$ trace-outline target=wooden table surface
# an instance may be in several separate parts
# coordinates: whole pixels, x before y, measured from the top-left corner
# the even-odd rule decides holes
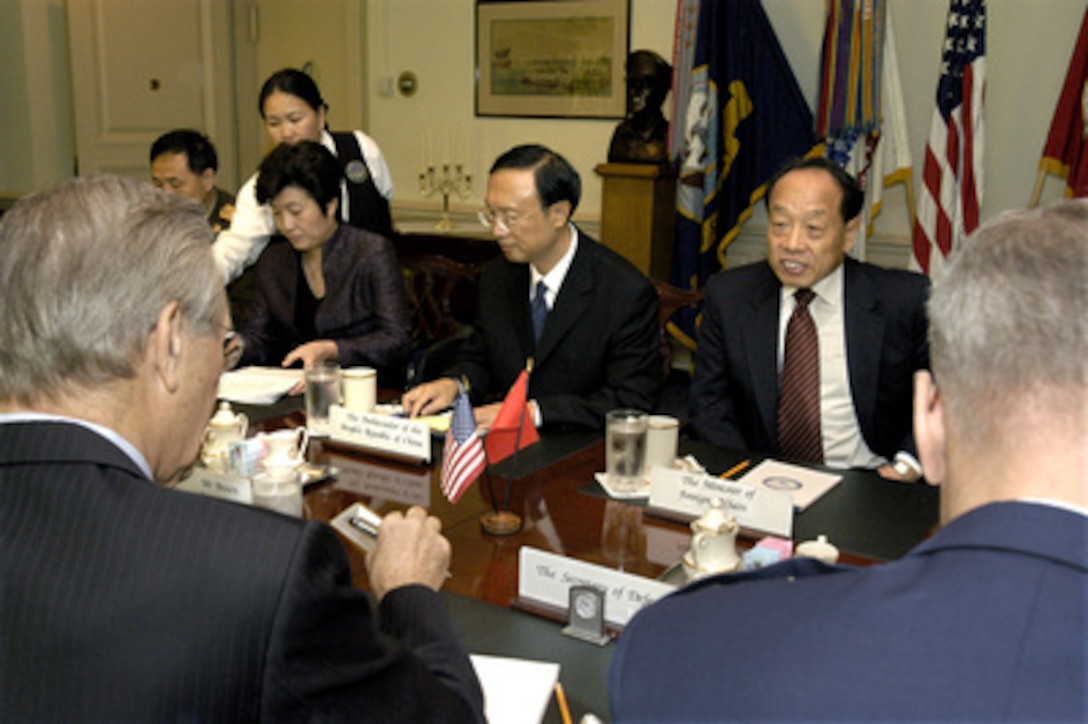
[[[434,459],[430,465],[404,464],[321,440],[310,441],[310,461],[331,465],[340,473],[333,479],[307,487],[305,496],[307,518],[328,521],[358,500],[383,514],[418,503],[443,522],[443,531],[452,544],[451,578],[444,589],[506,607],[516,600],[518,550],[525,545],[647,577],[659,577],[678,562],[690,543],[690,530],[685,521],[670,520],[647,511],[643,504],[606,499],[594,482],[594,473],[604,470],[604,447],[601,435],[584,433],[542,433],[540,443],[521,452],[516,466],[509,460],[492,467],[492,475],[479,478],[455,506],[448,502],[439,489],[441,439],[433,441]],[[799,541],[825,534],[840,548],[842,562],[863,565],[900,556],[931,532],[937,521],[937,490],[927,486],[886,481],[870,471],[847,471],[842,482],[795,519],[794,538]],[[522,516],[522,530],[502,537],[485,533],[479,520],[492,506],[492,491],[501,502],[509,495],[509,509]],[[759,457],[682,441],[681,452],[694,452],[711,473],[720,473],[746,458],[757,464]],[[257,430],[305,424],[300,411],[272,416],[254,426]],[[366,587],[363,553],[349,544],[356,584]],[[751,546],[755,540],[742,536],[737,542],[741,549]]]

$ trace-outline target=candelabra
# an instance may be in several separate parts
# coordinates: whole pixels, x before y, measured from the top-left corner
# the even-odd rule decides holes
[[[419,174],[419,186],[421,195],[428,198],[436,193],[442,194],[443,205],[440,219],[434,227],[439,230],[450,230],[456,227],[450,216],[449,205],[450,196],[455,193],[462,199],[467,199],[471,193],[472,183],[471,174],[465,173],[461,163],[443,163],[440,175],[433,164],[426,167],[426,171]]]

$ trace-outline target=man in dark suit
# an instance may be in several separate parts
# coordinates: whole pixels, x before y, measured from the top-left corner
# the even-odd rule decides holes
[[[79,179],[21,201],[0,220],[0,563],[1,570],[0,721],[125,721],[482,720],[482,696],[467,655],[436,592],[446,577],[450,549],[437,521],[418,508],[387,516],[367,564],[378,617],[364,592],[353,589],[346,551],[328,526],[173,490],[158,483],[175,479],[195,460],[216,395],[230,319],[210,248],[211,231],[197,207],[132,179]]]
[[[708,280],[691,393],[691,429],[693,436],[723,447],[746,449],[828,466],[877,468],[884,477],[917,480],[921,473],[911,436],[911,385],[913,372],[929,367],[924,306],[928,288],[928,278],[915,273],[886,269],[847,258],[860,224],[863,194],[851,176],[826,158],[791,161],[768,184],[768,260],[720,273]],[[814,455],[805,458],[780,441],[780,406],[789,398],[780,394],[789,320],[797,307],[794,295],[799,290],[811,290],[815,296],[808,308],[818,333],[819,397],[809,432],[816,439]]]
[[[498,158],[491,169],[481,221],[493,230],[503,255],[486,265],[481,278],[476,332],[441,378],[416,387],[402,398],[411,416],[439,411],[453,403],[460,377],[466,378],[475,405],[505,393],[530,359],[534,362],[529,377],[530,408],[539,426],[602,429],[607,410],[626,407],[649,411],[655,406],[661,382],[658,336],[658,302],[655,288],[631,263],[582,233],[569,221],[580,199],[580,176],[562,156],[540,145],[517,146]],[[475,408],[477,424],[485,430],[497,414],[500,402]],[[534,327],[534,316],[539,320],[539,333]]]
[[[900,560],[862,570],[797,559],[746,574],[711,577],[663,599],[639,613],[623,632],[611,668],[612,713],[617,721],[649,720],[1084,721],[1088,718],[1088,637],[1088,355],[1084,354],[1088,331],[1088,201],[1077,199],[1044,209],[1008,213],[983,226],[953,254],[945,275],[936,279],[930,306],[933,371],[916,374],[914,421],[919,453],[930,482],[941,484],[941,529]]]

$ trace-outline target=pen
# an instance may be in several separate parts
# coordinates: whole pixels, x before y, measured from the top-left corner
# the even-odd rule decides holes
[[[750,463],[750,461],[746,459],[738,463],[720,475],[720,478],[730,478],[745,469]]]
[[[571,724],[572,721],[564,690],[561,683],[557,681],[555,685],[555,692],[563,724]]]
[[[371,509],[362,503],[356,503],[356,510],[354,515],[349,518],[349,524],[369,535],[376,537],[383,521],[380,516]]]
[[[362,519],[355,517],[350,517],[348,521],[351,526],[359,530],[365,534],[376,538],[378,534],[378,530],[370,525]]]

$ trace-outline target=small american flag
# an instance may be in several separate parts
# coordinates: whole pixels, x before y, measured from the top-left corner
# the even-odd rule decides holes
[[[441,473],[441,489],[451,503],[456,504],[462,495],[483,471],[486,465],[486,460],[482,443],[477,433],[474,415],[467,395],[462,389],[457,396],[454,403],[451,425],[446,435]]]
[[[986,73],[986,0],[951,0],[935,108],[925,157],[923,179],[913,233],[912,266],[931,275],[959,242],[978,226],[983,192],[984,100]]]

